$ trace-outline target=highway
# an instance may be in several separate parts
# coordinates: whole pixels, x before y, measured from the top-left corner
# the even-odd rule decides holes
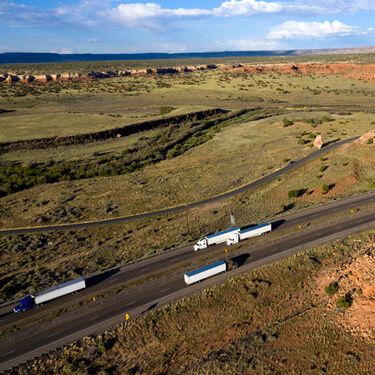
[[[122,321],[124,313],[128,312],[133,316],[158,306],[166,302],[175,300],[185,295],[196,292],[215,283],[222,282],[229,276],[245,272],[252,268],[292,254],[302,249],[333,239],[343,237],[349,233],[368,228],[375,228],[375,216],[374,211],[375,193],[365,195],[307,210],[301,213],[278,218],[274,224],[278,227],[269,236],[282,232],[286,228],[294,228],[299,225],[314,222],[321,222],[325,219],[331,219],[319,226],[312,225],[300,230],[289,230],[285,236],[271,238],[265,235],[254,247],[252,240],[242,242],[239,251],[243,258],[243,263],[238,269],[203,282],[192,287],[185,286],[183,282],[183,271],[172,272],[167,278],[161,278],[136,286],[130,287],[117,294],[111,295],[92,303],[86,304],[50,322],[28,327],[11,335],[0,339],[0,371],[89,334],[98,333]],[[199,258],[221,250],[225,246],[215,246],[194,254],[190,245],[126,266],[79,294],[66,297],[65,304],[84,297],[84,293],[91,294],[139,277],[144,277],[168,268],[172,270],[175,265],[194,263]],[[27,316],[6,314],[0,317],[0,328]],[[52,308],[53,302],[39,309],[33,310],[28,313],[39,315]],[[334,221],[331,215],[336,215]],[[350,214],[352,208],[355,213]]]
[[[51,231],[72,230],[84,229],[106,225],[117,224],[129,222],[152,217],[171,214],[175,214],[180,212],[218,202],[248,191],[254,190],[265,184],[273,181],[283,175],[296,169],[310,161],[315,159],[347,143],[350,143],[360,137],[356,136],[351,138],[328,144],[328,145],[295,162],[289,164],[285,167],[238,188],[216,196],[199,201],[187,204],[154,211],[115,218],[73,223],[61,224],[53,224],[44,226],[40,226],[21,228],[12,228],[0,229],[0,235],[13,235],[33,233],[38,233]]]
[[[104,291],[124,285],[126,283],[150,276],[180,265],[193,262],[200,259],[208,254],[216,251],[219,247],[211,247],[203,252],[192,252],[193,243],[188,245],[164,252],[160,254],[126,265],[120,268],[115,268],[99,274],[86,277],[88,288],[78,294],[62,297],[46,305],[41,309],[31,310],[19,315],[14,315],[12,311],[13,303],[6,308],[0,309],[0,329],[3,329],[10,325],[20,321],[64,307],[64,305],[81,301],[104,292]],[[325,217],[359,207],[365,207],[375,202],[375,193],[370,193],[341,201],[333,202],[326,205],[308,209],[299,213],[291,215],[281,216],[273,221],[273,225],[274,229],[271,237],[279,232],[295,227],[297,224],[310,222],[319,217]]]

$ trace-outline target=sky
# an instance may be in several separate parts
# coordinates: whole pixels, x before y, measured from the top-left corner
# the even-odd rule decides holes
[[[155,1],[99,0],[32,0],[14,1],[0,0],[0,52],[107,53],[166,52],[187,52],[253,50],[275,50],[358,47],[375,45],[375,0],[238,0],[219,1],[215,0],[200,1],[164,0]]]

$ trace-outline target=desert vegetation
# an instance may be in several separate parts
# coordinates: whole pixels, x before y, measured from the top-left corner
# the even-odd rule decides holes
[[[316,136],[322,137],[323,147],[338,140],[356,136],[361,138],[308,163],[270,183],[227,200],[177,214],[92,229],[0,237],[0,302],[11,300],[79,276],[84,276],[190,243],[206,233],[228,228],[231,213],[239,226],[257,223],[323,203],[375,190],[374,154],[374,110],[369,99],[375,94],[371,68],[366,65],[374,59],[373,55],[356,56],[349,62],[338,56],[248,59],[221,62],[214,60],[213,64],[242,64],[231,68],[182,71],[177,74],[149,74],[144,72],[152,62],[122,62],[12,66],[20,74],[60,74],[71,71],[81,75],[74,79],[34,82],[0,83],[0,228],[83,221],[129,215],[190,203],[227,192],[284,167],[313,152]],[[350,284],[342,269],[344,263],[358,258],[360,266],[367,262],[365,247],[373,241],[373,232],[356,238],[363,246],[349,239],[316,249],[230,280],[222,285],[145,315],[101,336],[89,338],[17,369],[20,373],[91,373],[95,372],[130,373],[196,373],[198,369],[214,374],[250,371],[258,373],[297,372],[367,373],[372,342],[348,331],[351,321],[345,318],[366,303],[367,289],[361,278]],[[89,72],[140,69],[142,74],[83,79]],[[171,66],[168,61],[157,61],[153,69]],[[323,65],[333,61],[340,64],[330,65],[329,72]],[[0,74],[8,72],[10,67],[2,66]],[[187,63],[173,61],[177,67]],[[320,227],[316,221],[309,227]],[[297,361],[296,347],[301,353]]]
[[[1,97],[0,126],[4,129],[0,169],[1,175],[0,225],[4,227],[69,222],[127,215],[197,201],[227,191],[272,172],[312,152],[312,141],[319,133],[325,143],[365,133],[373,129],[375,117],[367,107],[362,90],[346,101],[346,87],[352,87],[350,81],[371,91],[373,83],[333,76],[285,75],[275,72],[258,75],[235,71],[206,71],[156,77],[117,77],[104,80],[82,82],[81,93],[71,86],[73,82],[65,82],[66,88],[59,93],[44,91],[55,82],[39,87],[45,97],[42,105],[31,95],[21,98]],[[189,228],[184,214],[92,231],[21,236],[0,238],[2,253],[2,300],[9,299],[82,274],[87,274],[192,241],[205,233],[227,227],[229,212],[233,212],[239,224],[245,225],[265,220],[277,214],[296,211],[304,207],[373,189],[375,181],[373,167],[373,145],[368,143],[366,138],[363,142],[351,144],[312,162],[274,183],[217,205],[188,212]],[[304,96],[305,106],[300,108],[294,101],[307,81],[321,86],[337,87],[341,104],[337,105],[336,96],[322,92],[322,102],[311,102],[312,97]],[[150,92],[140,90],[136,97],[123,96],[118,90],[121,85],[136,81],[149,86]],[[292,94],[274,93],[276,87],[289,88]],[[122,129],[135,129],[120,138]],[[11,86],[0,83],[2,90],[13,90]],[[171,87],[156,87],[156,82],[163,82]],[[143,123],[157,124],[145,129]],[[112,134],[101,139],[98,134]],[[82,263],[82,251],[87,255]],[[160,226],[166,228],[161,236]],[[93,88],[99,93],[88,93]],[[114,92],[101,93],[108,89]]]

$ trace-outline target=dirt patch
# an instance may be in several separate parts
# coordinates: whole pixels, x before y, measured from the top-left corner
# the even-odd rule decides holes
[[[327,298],[326,307],[328,310],[337,312],[336,321],[339,325],[343,326],[354,334],[370,339],[374,339],[375,325],[375,242],[364,245],[362,255],[342,265],[339,269],[335,268],[327,269],[323,270],[317,277],[317,284],[319,293]],[[346,296],[349,302],[346,309],[340,307],[340,299]],[[326,289],[331,285],[331,290]],[[334,283],[337,283],[335,287]]]
[[[375,135],[375,130],[373,130],[371,131],[366,133],[359,138],[355,143],[358,144],[363,145],[368,144],[372,144],[374,143]]]

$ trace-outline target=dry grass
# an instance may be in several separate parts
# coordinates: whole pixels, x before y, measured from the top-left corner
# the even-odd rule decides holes
[[[371,146],[352,145],[350,153],[346,148],[328,157],[324,162],[328,167],[322,178],[317,178],[322,161],[317,160],[306,165],[304,174],[299,170],[289,174],[286,179],[275,182],[252,193],[242,194],[228,201],[193,210],[188,213],[145,220],[127,224],[102,227],[88,230],[5,237],[0,237],[0,248],[3,255],[0,266],[1,271],[0,278],[2,280],[1,299],[5,300],[47,287],[55,283],[104,269],[171,248],[194,241],[201,236],[213,231],[227,228],[229,224],[229,214],[233,212],[238,225],[242,226],[266,220],[282,212],[285,208],[291,212],[297,211],[305,207],[315,205],[354,194],[369,189],[368,182],[374,180],[372,167],[373,154]],[[64,203],[67,196],[63,193],[59,197],[57,208],[44,214],[54,218],[58,215],[68,221],[76,220],[84,211],[84,207],[78,205],[69,207],[70,202]],[[307,188],[307,192],[301,197],[294,199],[288,198],[288,191],[295,188]],[[323,181],[336,186],[328,193],[323,195],[322,188]],[[353,156],[369,164],[359,164]],[[358,181],[347,177],[358,174]],[[117,206],[113,205],[114,216],[118,214]],[[39,206],[43,207],[43,201],[38,201]],[[358,173],[358,165],[362,166]]]
[[[203,145],[194,148],[182,155],[172,159],[164,161],[128,175],[56,183],[51,185],[43,185],[2,198],[0,208],[3,213],[1,223],[2,227],[20,226],[38,222],[40,217],[44,217],[46,222],[74,221],[74,216],[57,215],[63,206],[64,210],[81,208],[75,219],[94,219],[143,212],[199,200],[219,194],[254,180],[312,152],[311,142],[305,145],[298,144],[300,138],[311,141],[309,134],[321,133],[325,142],[333,139],[349,137],[356,134],[360,135],[372,127],[371,123],[375,118],[373,114],[354,114],[350,116],[331,116],[334,121],[321,124],[314,128],[309,124],[299,121],[287,128],[282,127],[282,116],[257,121],[232,124]],[[321,174],[315,162],[298,171],[299,177],[294,179],[292,188],[304,187],[314,188],[316,195],[323,183],[337,184],[336,188],[345,191],[352,191],[353,184],[360,189],[366,190],[373,179],[372,168],[368,168],[373,160],[373,146],[364,144],[361,148],[353,146],[353,152],[336,152],[337,157],[331,154],[332,166]],[[328,113],[302,113],[288,114],[289,118],[297,120],[303,118],[324,118]],[[51,150],[31,152],[37,160],[51,155]],[[357,168],[364,172],[357,181],[345,179],[351,174],[359,174],[352,169]],[[64,147],[64,155],[73,157],[78,155]],[[126,141],[119,140],[108,145],[113,150],[117,149],[116,142],[122,143]],[[91,146],[84,146],[82,152],[94,151]],[[108,205],[116,206],[115,210],[108,211]],[[65,197],[75,197],[68,201]],[[103,150],[104,144],[97,147]],[[315,177],[322,174],[321,180]],[[348,188],[342,185],[349,184]]]
[[[175,108],[170,114],[208,107],[242,108],[254,106],[270,107],[282,105],[290,113],[267,119],[232,124],[215,135],[213,139],[179,156],[126,175],[41,185],[0,199],[0,226],[5,227],[74,221],[126,215],[199,200],[237,187],[271,172],[311,152],[312,133],[321,133],[325,142],[334,139],[360,135],[374,128],[375,114],[356,111],[346,115],[341,112],[357,104],[356,110],[368,111],[368,97],[375,89],[373,83],[337,76],[292,76],[277,74],[248,75],[218,72],[203,72],[178,76],[127,78],[90,82],[78,88],[68,84],[57,94],[47,90],[37,97],[0,98],[0,107],[17,111],[0,115],[0,126],[7,131],[7,140],[26,136],[30,138],[55,134],[69,134],[111,126],[117,121],[133,118],[137,121],[158,113],[163,105]],[[329,154],[324,161],[317,160],[277,181],[254,192],[243,194],[223,203],[191,211],[187,218],[184,214],[139,222],[84,231],[0,238],[1,253],[1,299],[11,298],[82,274],[86,275],[92,272],[192,241],[208,232],[228,227],[228,215],[233,212],[240,226],[265,220],[284,210],[295,210],[375,188],[374,145],[352,145]],[[59,159],[85,159],[95,152],[115,154],[139,141],[138,134],[125,139],[76,147],[2,155],[3,160],[40,161],[55,157]],[[301,198],[288,199],[288,190],[308,189]],[[66,118],[57,124],[58,128],[49,125],[43,118],[58,118],[66,113]],[[23,117],[34,118],[33,126],[22,133]],[[322,119],[329,116],[333,121],[324,121],[315,127],[305,119]],[[282,124],[284,115],[294,121],[294,125],[285,128]],[[139,85],[134,92],[122,93],[130,84]],[[323,183],[334,186],[326,195],[322,193]],[[87,120],[92,116],[106,120],[93,123]],[[318,109],[322,106],[334,106],[331,111]],[[311,142],[299,145],[300,138]],[[160,82],[171,85],[169,88],[161,87]],[[324,172],[320,172],[322,164],[328,167]],[[295,104],[304,105],[296,112]],[[318,96],[310,90],[321,90]],[[120,118],[109,116],[120,113]],[[77,117],[83,122],[74,123]]]
[[[148,77],[126,77],[76,83],[54,83],[36,87],[40,94],[15,97],[14,93],[25,84],[0,85],[0,108],[16,111],[1,114],[0,119],[1,136],[0,141],[36,138],[43,136],[68,135],[109,128],[159,115],[162,107],[174,107],[176,112],[211,107],[220,107],[234,109],[257,105],[272,106],[279,104],[304,107],[323,106],[336,106],[340,108],[357,106],[369,110],[368,98],[374,95],[375,86],[371,82],[331,74],[299,76],[278,73],[253,75],[235,72],[214,72],[198,72],[174,76]]]

